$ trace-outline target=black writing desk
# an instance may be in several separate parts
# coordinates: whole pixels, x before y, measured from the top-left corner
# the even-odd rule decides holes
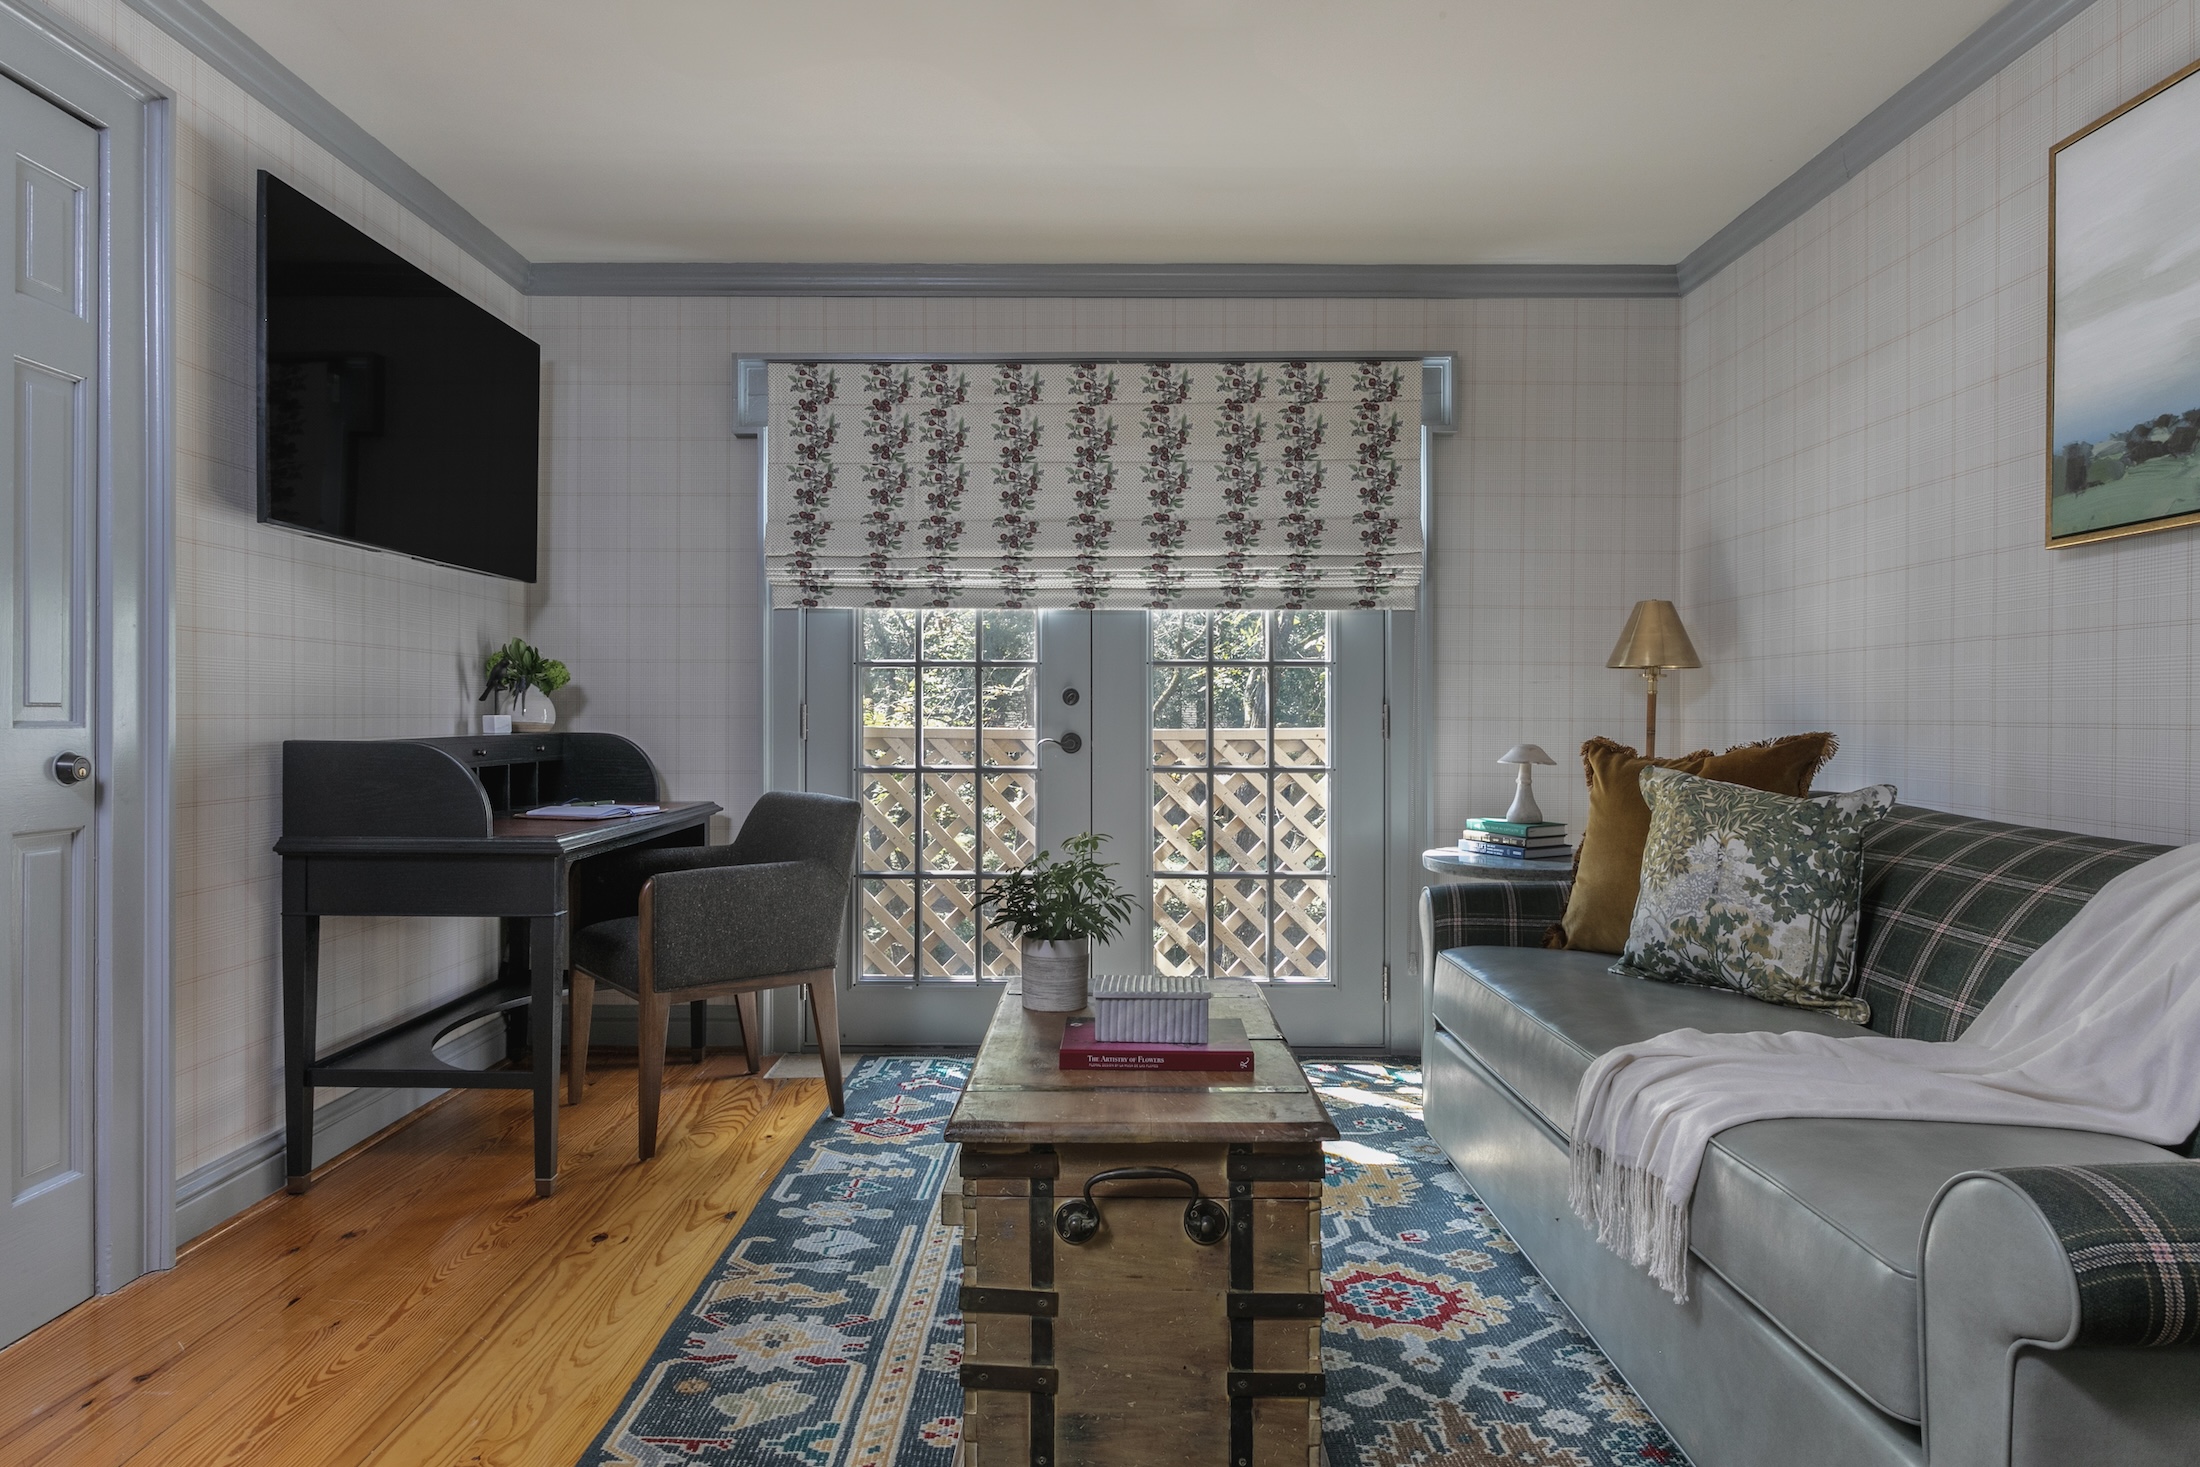
[[[548,1197],[556,1182],[561,995],[572,917],[572,876],[594,856],[638,847],[702,845],[716,803],[670,804],[657,813],[600,821],[538,820],[512,812],[569,800],[657,801],[656,773],[641,748],[615,734],[560,734],[383,741],[289,741],[284,744],[284,796],[282,937],[287,1163],[290,1191],[305,1191],[312,1165],[313,1090],[317,1087],[438,1087],[523,1088],[533,1091],[536,1191]],[[316,1056],[319,928],[322,916],[495,916],[502,926],[500,965],[493,980],[424,1014],[353,1041],[327,1056]],[[432,1052],[440,1037],[491,1014],[504,1015],[507,1067],[477,1071],[448,1065]],[[582,911],[583,922],[613,914]]]

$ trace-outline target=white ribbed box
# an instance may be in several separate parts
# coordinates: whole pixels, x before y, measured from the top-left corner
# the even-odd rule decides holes
[[[1205,1045],[1209,1038],[1210,989],[1205,977],[1149,974],[1095,974],[1090,981],[1090,1001],[1096,1017],[1095,1038],[1099,1043],[1157,1043]]]

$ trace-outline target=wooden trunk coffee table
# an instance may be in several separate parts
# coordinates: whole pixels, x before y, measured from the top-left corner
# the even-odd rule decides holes
[[[1205,1073],[1063,1072],[1056,1057],[1067,1015],[1026,1012],[1014,985],[1003,996],[945,1135],[961,1145],[963,1459],[971,1467],[1114,1467],[1153,1463],[1215,1464],[1219,1467],[1317,1467],[1321,1427],[1321,1143],[1339,1134],[1277,1028],[1257,984],[1217,979],[1212,1014],[1242,1022],[1256,1057],[1251,1081]]]

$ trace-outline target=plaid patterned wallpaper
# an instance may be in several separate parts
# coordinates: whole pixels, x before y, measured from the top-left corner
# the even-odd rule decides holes
[[[1678,687],[1674,720],[1689,743],[1713,743],[1808,727],[1838,730],[1844,747],[1821,782],[1832,788],[1889,779],[1910,804],[2173,844],[2200,836],[2200,685],[2195,666],[2200,532],[2183,530],[2052,552],[2043,548],[2048,147],[2200,55],[2200,6],[2189,0],[2103,0],[1683,301],[1680,605],[1708,667]]]

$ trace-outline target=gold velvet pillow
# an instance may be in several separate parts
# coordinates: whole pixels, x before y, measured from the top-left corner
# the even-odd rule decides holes
[[[1652,765],[1780,795],[1805,797],[1818,770],[1832,757],[1838,742],[1831,733],[1808,733],[1731,748],[1721,755],[1704,749],[1676,757],[1645,759],[1632,748],[1601,737],[1584,743],[1581,752],[1590,792],[1589,814],[1578,845],[1573,884],[1564,918],[1549,931],[1546,946],[1617,954],[1624,949],[1640,886],[1643,855],[1652,815],[1638,785],[1642,769]]]

